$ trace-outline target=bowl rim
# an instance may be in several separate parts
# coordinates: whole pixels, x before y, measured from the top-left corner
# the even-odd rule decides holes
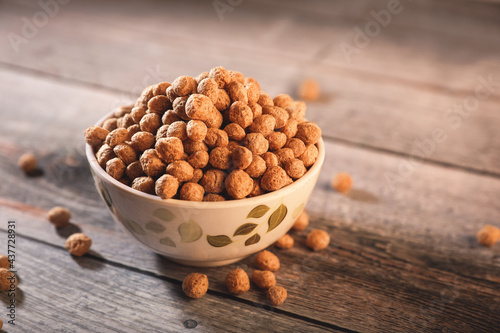
[[[249,198],[230,200],[215,202],[208,202],[204,201],[200,202],[189,201],[177,199],[162,199],[155,195],[149,194],[136,190],[129,186],[125,185],[109,175],[98,163],[93,150],[91,146],[86,142],[86,156],[91,168],[102,178],[116,187],[138,197],[160,204],[168,204],[169,206],[183,208],[192,208],[196,206],[200,206],[208,208],[215,208],[242,207],[264,201],[272,201],[287,195],[287,192],[292,192],[303,185],[302,184],[309,181],[315,175],[319,173],[325,157],[325,150],[323,138],[321,136],[317,144],[318,150],[318,156],[312,167],[300,178],[289,185],[275,191]],[[98,120],[94,126],[101,126],[103,122],[112,116],[115,113],[112,111]]]

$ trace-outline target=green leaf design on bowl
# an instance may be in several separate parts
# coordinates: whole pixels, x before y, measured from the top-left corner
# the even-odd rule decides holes
[[[259,224],[253,223],[246,223],[237,228],[233,235],[233,236],[246,235],[252,232],[258,225]]]
[[[112,201],[108,191],[101,181],[100,180],[98,184],[100,191],[101,195],[107,206],[111,209],[112,205]]]
[[[178,231],[181,237],[181,241],[184,243],[188,243],[193,242],[197,240],[202,236],[203,232],[201,228],[195,221],[191,220],[187,222],[183,223],[179,226]]]
[[[255,244],[259,242],[261,238],[261,236],[257,233],[249,237],[245,242],[245,246],[247,246]]]
[[[298,217],[304,208],[305,207],[305,203],[303,203],[300,205],[293,211],[292,218],[294,218],[294,219]]]
[[[159,234],[165,231],[166,229],[163,225],[157,222],[153,221],[150,221],[146,223],[145,226],[146,229],[158,234]]]
[[[221,235],[213,236],[207,235],[207,240],[210,245],[214,247],[223,247],[228,245],[232,243],[232,242],[231,238],[225,235]]]
[[[144,229],[137,223],[129,219],[123,219],[123,221],[128,228],[130,230],[135,233],[143,236],[147,234],[146,233]]]
[[[176,247],[176,246],[175,242],[170,239],[169,237],[164,237],[166,238],[163,238],[159,240],[160,244],[172,247]]]
[[[160,209],[156,209],[153,213],[153,216],[158,218],[162,220],[163,221],[168,222],[172,221],[176,217],[170,210],[163,208],[158,208]]]
[[[259,205],[254,208],[248,213],[247,218],[259,218],[265,215],[270,209],[268,206],[264,205]]]
[[[275,229],[283,221],[286,216],[288,211],[287,207],[283,204],[281,204],[271,215],[268,220],[268,228],[267,232],[269,232]]]

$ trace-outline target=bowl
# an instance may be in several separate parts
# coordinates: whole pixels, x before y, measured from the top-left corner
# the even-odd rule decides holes
[[[304,176],[282,189],[251,198],[218,202],[196,202],[173,199],[163,199],[134,189],[114,179],[103,170],[98,163],[90,146],[86,145],[86,154],[97,190],[105,203],[115,221],[121,225],[132,237],[151,250],[175,262],[190,266],[209,267],[229,264],[240,260],[267,247],[289,231],[304,208],[316,184],[325,155],[324,143],[321,138],[317,145],[319,152],[317,160]],[[100,125],[111,116],[111,112],[96,123]]]

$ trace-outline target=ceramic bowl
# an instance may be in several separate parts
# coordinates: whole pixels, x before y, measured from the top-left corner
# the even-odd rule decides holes
[[[86,153],[96,187],[115,221],[122,225],[132,237],[151,250],[181,264],[207,267],[224,265],[238,261],[269,246],[282,236],[287,233],[303,210],[316,184],[325,155],[323,139],[318,142],[319,157],[315,163],[302,178],[277,191],[250,198],[220,202],[193,202],[174,199],[163,200],[159,197],[138,191],[117,181],[105,172],[98,163],[90,146],[86,145]],[[101,125],[111,114],[98,121],[97,125]]]

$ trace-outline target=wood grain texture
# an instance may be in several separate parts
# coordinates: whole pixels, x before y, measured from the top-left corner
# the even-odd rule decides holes
[[[387,76],[440,86],[444,89],[459,89],[471,90],[470,85],[475,83],[475,76],[455,74],[457,65],[472,66],[461,70],[476,73],[481,68],[485,70],[482,74],[490,73],[492,69],[498,70],[498,61],[494,56],[498,50],[499,36],[487,32],[498,29],[498,6],[485,4],[473,4],[462,1],[419,1],[412,3],[402,3],[404,10],[399,15],[392,15],[390,23],[375,39],[388,41],[379,46],[375,41],[361,51],[368,52],[350,65],[340,56],[338,45],[343,41],[348,42],[355,26],[363,27],[367,22],[374,19],[370,12],[386,9],[388,2],[383,0],[350,2],[336,1],[281,2],[277,1],[243,1],[232,10],[225,12],[221,20],[211,2],[194,1],[185,4],[150,0],[139,4],[132,1],[122,1],[119,9],[112,3],[74,3],[61,7],[61,14],[54,17],[44,30],[52,32],[59,25],[67,26],[65,20],[71,20],[81,27],[94,23],[96,27],[88,32],[88,38],[97,36],[91,31],[108,27],[106,34],[119,38],[117,42],[123,41],[124,33],[133,35],[142,34],[142,40],[136,40],[138,46],[153,39],[169,42],[167,46],[175,53],[181,39],[214,52],[217,48],[227,53],[236,48],[257,53],[277,54],[291,58],[313,61],[321,59],[321,55],[335,59],[334,63],[340,67],[348,67]],[[41,8],[35,3],[14,1],[3,4],[10,12],[28,16]],[[20,30],[19,16],[4,22],[5,29]],[[210,33],[200,34],[200,27],[210,28]],[[411,57],[405,57],[412,49],[419,50]],[[471,43],[482,49],[461,47]],[[182,49],[191,56],[196,50]],[[213,57],[216,53],[202,53],[206,57]],[[436,82],[436,77],[442,77],[447,81]],[[484,61],[470,62],[478,58],[485,58]],[[455,29],[457,23],[464,29]],[[122,46],[116,45],[117,50],[123,50]],[[447,19],[453,16],[453,22]],[[101,58],[107,54],[98,54]],[[148,51],[155,51],[152,46]],[[454,80],[447,80],[448,75]],[[26,45],[28,49],[35,46]],[[453,51],[460,49],[459,53]]]
[[[268,332],[270,327],[275,332],[290,332],[299,327],[312,332],[342,332],[331,327],[324,327],[279,313],[273,309],[265,309],[256,304],[240,302],[220,294],[211,292],[199,300],[191,300],[183,294],[180,282],[129,268],[88,257],[73,257],[63,249],[25,238],[17,235],[17,270],[20,282],[16,291],[16,315],[15,326],[8,323],[3,312],[4,332],[176,332],[189,331],[184,324],[187,320],[196,321],[196,332]],[[5,293],[1,293],[0,298],[2,306],[9,304],[11,298]],[[6,249],[7,233],[0,232],[0,245]]]
[[[6,220],[16,220],[19,239],[20,289],[19,332],[56,331],[182,331],[185,319],[196,319],[199,332],[263,332],[267,331],[398,332],[492,332],[500,326],[500,245],[489,249],[478,245],[474,234],[485,224],[499,225],[500,217],[499,118],[500,96],[498,88],[454,129],[443,113],[474,94],[479,76],[500,75],[498,22],[499,6],[455,1],[433,1],[403,2],[404,10],[348,64],[337,46],[353,38],[353,28],[372,20],[370,11],[384,9],[388,1],[318,2],[245,0],[219,20],[211,2],[146,2],[70,2],[14,54],[5,37],[0,44],[0,246],[6,248]],[[93,185],[83,149],[83,130],[115,106],[135,98],[146,85],[185,74],[194,74],[220,64],[257,78],[269,93],[293,92],[298,81],[305,76],[317,77],[325,91],[322,100],[308,105],[308,116],[323,127],[327,153],[324,167],[307,208],[312,220],[308,230],[292,234],[297,243],[291,250],[270,249],[278,255],[283,266],[276,275],[279,284],[288,289],[289,297],[281,307],[270,308],[262,292],[254,290],[237,297],[229,295],[224,284],[225,274],[237,267],[253,272],[253,256],[227,267],[196,269],[180,266],[140,246],[112,220]],[[22,31],[22,17],[31,18],[40,8],[36,2],[4,1],[0,3],[0,32]],[[179,288],[183,277],[195,270],[210,276],[210,294],[194,302],[183,296]],[[94,242],[90,255],[74,260],[64,249],[65,237],[80,230],[90,235]],[[424,154],[423,163],[407,164],[417,142],[430,138],[435,128],[442,128],[447,138]],[[45,219],[45,211],[59,204],[73,211],[72,225],[56,230]],[[304,245],[307,232],[314,228],[326,230],[333,239],[328,248],[315,254]],[[37,153],[41,171],[39,177],[26,177],[15,164],[25,150]],[[345,196],[334,191],[328,186],[333,175],[342,170],[352,174],[355,187]]]
[[[451,327],[466,331],[488,331],[498,323],[498,312],[500,264],[497,247],[491,250],[476,245],[474,233],[485,223],[496,224],[500,215],[500,208],[496,199],[500,191],[500,180],[429,164],[420,166],[391,192],[384,180],[385,172],[397,172],[402,158],[327,141],[327,159],[308,207],[312,220],[311,228],[326,229],[332,236],[332,244],[325,252],[312,253],[304,245],[305,232],[296,234],[297,246],[289,251],[277,251],[284,266],[277,275],[278,282],[289,290],[287,302],[274,311],[286,316],[331,329],[362,331],[380,331],[390,327],[392,331],[423,330],[444,330]],[[1,128],[0,219],[16,218],[21,235],[49,243],[62,250],[65,238],[72,232],[81,230],[94,239],[92,258],[120,267],[130,267],[145,275],[158,275],[170,281],[180,281],[193,269],[175,264],[143,248],[122,231],[112,220],[94,188],[81,146],[83,129],[100,116],[117,95],[107,92],[1,71],[2,81],[7,83],[9,98],[1,101],[11,108],[2,106],[1,110],[15,110],[15,115],[7,113]],[[262,293],[249,293],[237,298],[228,295],[223,282],[225,274],[237,266],[252,272],[252,257],[239,263],[222,268],[200,270],[210,276],[212,293],[245,304],[266,305]],[[20,153],[29,149],[39,154],[43,177],[27,178],[14,164]],[[57,231],[45,221],[45,211],[57,204],[70,208],[74,215],[73,225]],[[351,172],[355,181],[354,190],[346,197],[328,188],[332,175],[341,170]],[[33,91],[21,108],[12,102],[23,97],[21,89]],[[51,94],[63,95],[66,102],[63,109],[56,106]],[[40,124],[45,125],[45,130],[40,130]]]
[[[425,159],[489,174],[500,174],[498,122],[496,111],[500,104],[498,81],[500,65],[496,56],[500,50],[498,35],[484,32],[497,30],[499,23],[494,18],[499,8],[491,5],[424,2],[405,10],[348,65],[341,59],[337,45],[353,37],[353,27],[363,24],[370,18],[369,11],[387,4],[381,1],[374,4],[366,2],[351,4],[333,2],[320,16],[321,4],[266,5],[258,2],[244,2],[226,15],[221,23],[210,3],[168,4],[157,2],[151,7],[125,1],[118,12],[113,4],[104,4],[97,13],[91,2],[68,4],[16,55],[7,44],[0,52],[0,59],[5,65],[35,70],[44,75],[50,74],[80,83],[120,92],[108,108],[135,98],[145,85],[184,74],[194,75],[220,63],[260,79],[263,88],[271,93],[292,92],[303,76],[315,76],[324,88],[324,100],[309,105],[309,117],[324,126],[333,128],[324,134],[339,141],[409,156],[414,153],[418,143],[431,138],[434,129],[442,129],[448,138],[424,155]],[[447,114],[455,105],[473,97],[480,77],[487,78],[491,75],[495,82],[492,94],[471,112]],[[21,17],[30,15],[37,7],[5,3],[0,15],[3,31],[19,31]],[[466,28],[457,30],[446,15],[451,15]],[[211,34],[199,34],[198,26],[211,28]],[[130,48],[130,40],[134,41],[135,47]],[[112,10],[114,19],[108,19]]]
[[[388,9],[389,1],[358,1],[354,3],[338,2],[330,2],[326,6],[324,1],[257,1],[264,6],[272,4],[276,11],[280,10],[307,17],[312,16],[315,20],[304,20],[303,25],[313,25],[323,23],[322,19],[331,21],[322,25],[326,29],[311,29],[311,37],[321,33],[319,40],[331,42],[321,53],[320,61],[339,67],[363,71],[402,80],[405,84],[422,83],[428,86],[448,90],[470,90],[475,81],[474,73],[483,70],[482,75],[499,71],[498,62],[496,56],[499,38],[490,33],[499,29],[498,15],[500,8],[492,4],[473,4],[462,1],[400,1],[400,13],[391,15],[385,26],[380,29],[380,33],[373,37],[367,46],[358,47],[360,52],[353,55],[350,63],[344,56],[339,46],[342,41],[356,47],[354,40],[355,26],[366,32],[366,23],[376,20],[371,11],[378,13]],[[315,44],[315,38],[309,38],[306,43]],[[344,32],[340,35],[334,34],[335,30]],[[465,47],[472,44],[476,46],[472,49]],[[461,69],[459,74],[455,69],[458,65]]]
[[[388,233],[411,239],[418,238],[433,245],[454,246],[460,249],[466,237],[486,223],[494,224],[500,215],[500,204],[494,199],[500,192],[500,180],[491,177],[471,174],[458,170],[423,163],[415,165],[413,172],[406,172],[403,177],[389,182],[386,177],[399,177],[401,165],[406,166],[406,158],[334,143],[327,142],[324,169],[314,192],[317,199],[310,202],[311,214],[326,215],[354,224],[362,224],[375,230],[382,224]],[[16,200],[31,204],[32,198],[38,198],[34,205],[49,209],[56,197],[70,198],[76,195],[88,198],[85,204],[96,201],[94,185],[89,181],[89,171],[84,155],[83,130],[107,112],[107,108],[117,96],[113,93],[87,89],[44,79],[23,76],[6,71],[0,71],[0,77],[7,85],[3,91],[11,98],[2,100],[2,110],[9,110],[0,124],[0,139],[3,143],[0,151],[3,155],[3,186]],[[18,156],[27,149],[37,153],[45,175],[26,182],[15,164]],[[341,171],[347,171],[353,175],[355,188],[350,197],[342,196],[330,190],[329,183],[334,174]],[[65,98],[66,102],[63,108],[57,106],[55,101],[45,97],[56,94]],[[32,91],[29,98],[23,104],[18,103],[26,89]],[[69,201],[70,208],[80,209],[82,202]],[[440,238],[428,237],[429,233],[435,235]]]
[[[315,220],[313,226],[328,230],[334,240],[328,249],[314,254],[306,249],[304,242],[306,232],[294,234],[297,244],[293,249],[286,251],[273,249],[280,258],[283,267],[276,274],[278,283],[288,289],[289,295],[286,302],[275,311],[291,317],[305,317],[327,327],[346,328],[357,331],[383,331],[390,327],[392,331],[441,331],[453,327],[462,332],[487,332],[498,325],[499,304],[500,295],[498,290],[500,269],[485,253],[483,260],[477,258],[478,249],[471,249],[468,253],[444,253],[422,244],[366,232],[361,228],[353,228],[340,224],[332,226],[330,221]],[[220,268],[193,268],[177,265],[130,242],[129,236],[100,229],[83,223],[78,226],[95,240],[90,256],[114,265],[132,267],[143,274],[163,276],[179,282],[189,273],[195,270],[208,275],[211,282],[210,289],[217,294],[228,295],[223,280],[228,271],[238,267],[250,273],[253,269],[252,257],[239,263]],[[19,232],[54,243],[62,250],[65,232],[75,232],[69,228],[61,230],[59,238],[42,218],[17,212],[18,223],[25,226]],[[254,290],[236,298],[247,304],[263,307],[267,306],[262,293]],[[124,277],[129,276],[130,272],[121,272]],[[44,231],[38,229],[35,224],[43,226]]]

